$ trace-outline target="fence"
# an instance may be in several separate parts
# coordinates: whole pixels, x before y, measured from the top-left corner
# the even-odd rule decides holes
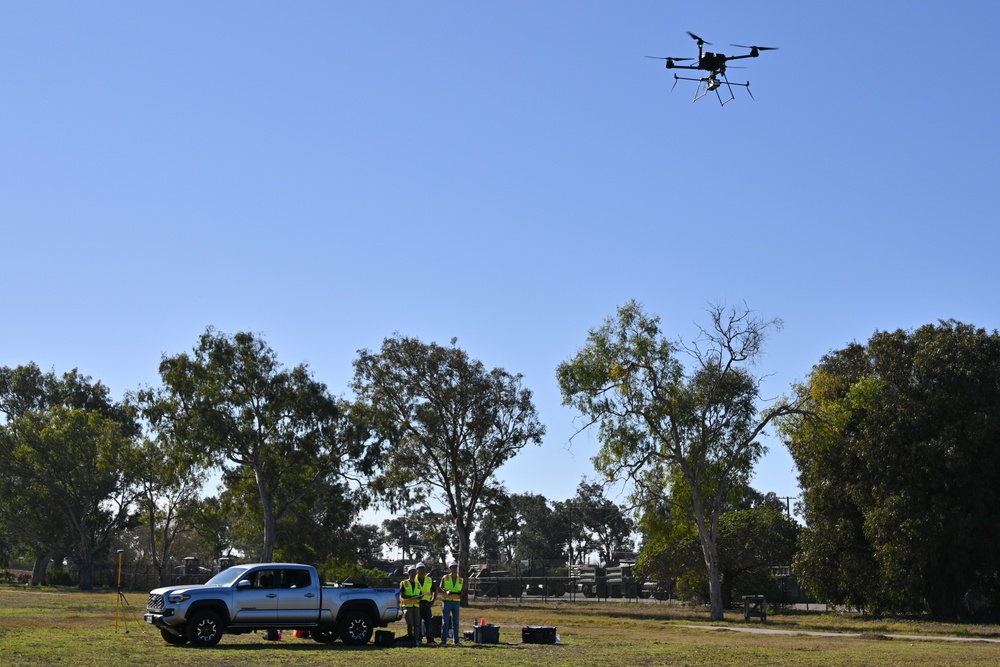
[[[669,589],[664,589],[654,583],[641,584],[633,580],[625,580],[599,575],[593,577],[555,576],[530,577],[526,576],[492,576],[486,574],[466,579],[470,599],[498,600],[507,598],[520,600],[529,599],[547,600],[552,599],[568,600],[647,599],[666,600],[669,596]]]

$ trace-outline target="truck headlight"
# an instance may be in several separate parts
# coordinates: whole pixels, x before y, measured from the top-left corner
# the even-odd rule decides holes
[[[167,596],[168,601],[173,604],[177,604],[188,600],[191,596],[188,594],[174,593]]]

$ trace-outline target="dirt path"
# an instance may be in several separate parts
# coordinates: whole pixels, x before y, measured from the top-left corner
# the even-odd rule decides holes
[[[872,637],[914,641],[942,641],[965,642],[978,642],[1000,644],[1000,639],[981,637],[965,637],[942,635],[918,635],[847,633],[823,631],[791,630],[780,629],[757,626],[716,626],[682,625],[686,628],[717,631],[726,631],[758,634],[815,636],[820,637],[838,637],[853,638]]]

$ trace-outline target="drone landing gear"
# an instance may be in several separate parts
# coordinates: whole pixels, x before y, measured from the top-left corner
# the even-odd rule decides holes
[[[674,74],[675,82],[671,89],[672,92],[678,80],[689,80],[698,82],[693,100],[694,103],[713,90],[716,94],[721,106],[722,106],[736,98],[735,97],[732,86],[740,86],[745,87],[752,100],[754,99],[752,94],[749,89],[749,82],[740,83],[740,82],[733,83],[729,82],[725,74],[713,75],[701,78],[683,77]],[[718,90],[724,87],[728,92],[730,97],[724,100]]]

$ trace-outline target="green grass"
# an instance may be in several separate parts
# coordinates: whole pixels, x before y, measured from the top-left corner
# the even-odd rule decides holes
[[[954,625],[908,620],[873,620],[851,615],[825,614],[770,615],[766,627],[758,621],[747,624],[734,612],[721,624],[710,624],[704,611],[657,604],[536,602],[489,604],[475,603],[463,612],[463,626],[469,627],[474,616],[501,625],[500,645],[426,648],[349,648],[339,644],[323,645],[307,640],[264,641],[259,634],[226,637],[213,649],[167,646],[157,631],[141,623],[145,593],[126,593],[139,624],[128,610],[121,611],[115,633],[116,593],[45,589],[40,591],[0,586],[0,664],[11,667],[23,665],[84,665],[88,667],[214,665],[240,667],[316,665],[343,666],[383,666],[515,667],[533,665],[572,667],[583,665],[623,667],[663,665],[719,667],[757,665],[779,666],[887,666],[1000,665],[1000,644],[983,641],[1000,637],[999,626]],[[523,625],[555,625],[563,643],[556,645],[521,645],[520,630]],[[804,632],[842,632],[855,636],[761,635],[731,631],[749,626]],[[931,640],[884,639],[891,634],[917,635]],[[980,641],[941,641],[944,635]],[[389,628],[402,635],[402,622]]]

